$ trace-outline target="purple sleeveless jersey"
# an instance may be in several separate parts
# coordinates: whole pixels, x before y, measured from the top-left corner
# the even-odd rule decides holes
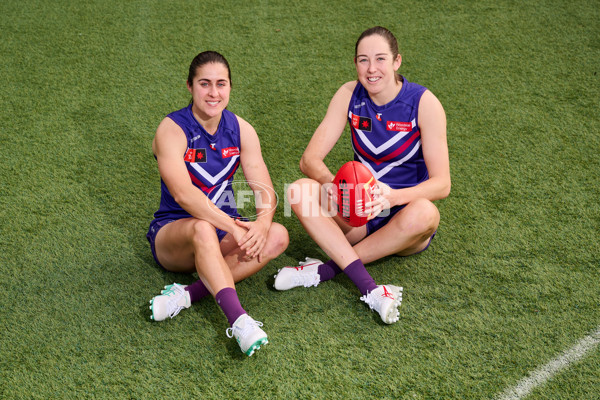
[[[396,189],[414,186],[428,179],[428,173],[422,153],[420,132],[418,126],[418,106],[422,95],[427,89],[420,85],[408,81],[403,77],[403,85],[397,97],[389,103],[382,106],[375,105],[371,100],[365,88],[358,82],[350,100],[348,113],[355,159],[368,167],[376,179]]]
[[[240,130],[237,118],[231,111],[224,110],[216,133],[212,136],[197,122],[192,113],[191,104],[189,106],[169,114],[168,117],[180,126],[186,135],[187,143],[187,148],[184,159],[189,175],[194,185],[202,190],[207,197],[224,212],[232,217],[238,216],[232,184],[232,179],[239,165],[240,159]],[[159,209],[154,215],[155,220],[173,220],[190,217],[188,213],[175,201],[161,178],[161,199]]]

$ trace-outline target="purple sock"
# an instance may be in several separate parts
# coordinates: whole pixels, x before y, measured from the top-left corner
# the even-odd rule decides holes
[[[360,291],[362,295],[366,295],[367,293],[372,291],[376,289],[377,285],[373,279],[367,271],[361,260],[357,259],[348,265],[343,271],[354,283]]]
[[[333,260],[329,260],[329,261],[318,266],[318,273],[320,277],[320,282],[326,281],[332,279],[337,275],[342,272],[342,271]]]
[[[226,287],[218,292],[215,296],[215,299],[217,303],[221,308],[228,320],[231,327],[240,315],[246,314],[246,312],[242,307],[239,301],[236,290],[230,287]]]
[[[185,290],[189,292],[191,302],[193,303],[201,299],[206,296],[210,293],[206,287],[201,280],[197,280],[197,281],[186,287]]]

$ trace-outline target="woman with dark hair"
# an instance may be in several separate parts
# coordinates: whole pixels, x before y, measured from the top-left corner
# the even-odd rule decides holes
[[[152,145],[161,178],[161,201],[147,234],[155,261],[169,272],[197,272],[199,280],[188,286],[172,284],[151,300],[152,320],[159,321],[173,317],[196,301],[209,295],[213,296],[227,318],[230,325],[226,335],[236,338],[242,351],[249,356],[268,340],[261,323],[251,318],[241,306],[235,287],[236,283],[256,273],[285,250],[289,241],[287,231],[282,225],[272,222],[276,199],[269,173],[262,157],[259,139],[255,130],[250,124],[227,109],[231,90],[231,73],[227,60],[218,52],[206,51],[196,56],[190,65],[187,87],[192,96],[192,101],[187,107],[171,113],[159,124]],[[256,199],[256,219],[252,221],[242,219],[236,208],[232,179],[239,165]]]
[[[388,29],[377,26],[364,31],[356,42],[354,60],[358,79],[342,85],[332,99],[325,116],[313,135],[300,161],[300,169],[307,177],[290,185],[287,195],[292,208],[309,235],[331,259],[324,263],[319,260],[308,258],[296,267],[285,267],[276,276],[274,287],[281,291],[300,286],[310,287],[332,278],[343,271],[356,285],[362,294],[361,300],[378,312],[384,322],[390,324],[398,320],[402,288],[394,285],[377,285],[363,265],[390,255],[408,256],[425,250],[434,236],[440,221],[439,212],[433,201],[447,197],[451,186],[446,130],[446,117],[441,103],[427,88],[409,81],[397,73],[402,61],[396,38]],[[331,185],[334,175],[323,161],[342,135],[346,124],[350,125],[355,161],[359,161],[369,169],[378,182],[372,194],[375,200],[365,204],[364,215],[370,215],[367,225],[353,228],[329,210],[332,197],[320,195],[327,189],[331,195]],[[328,211],[314,213],[315,209]]]

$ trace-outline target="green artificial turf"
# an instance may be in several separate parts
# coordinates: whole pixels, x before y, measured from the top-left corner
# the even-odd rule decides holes
[[[255,398],[382,399],[476,399],[493,398],[600,327],[600,127],[599,123],[600,1],[420,1],[388,2],[182,1],[6,1],[0,7],[0,128],[0,398],[7,399],[251,399]],[[405,77],[430,88],[446,108],[453,185],[450,197],[437,203],[443,219],[429,251],[409,258],[388,257],[368,266],[376,282],[400,284],[406,288],[399,322],[388,327],[359,300],[359,292],[344,275],[315,288],[278,292],[271,287],[276,270],[306,257],[325,257],[284,206],[284,187],[302,176],[297,162],[339,85],[356,77],[352,60],[357,35],[372,25],[385,25],[398,36]],[[291,243],[286,252],[236,288],[244,307],[263,324],[271,342],[248,359],[225,333],[227,321],[210,297],[169,321],[151,322],[147,303],[166,283],[191,283],[194,277],[166,272],[155,265],[144,234],[159,201],[159,177],[150,146],[156,127],[166,114],[187,105],[189,98],[185,85],[189,63],[198,52],[210,49],[224,53],[232,67],[233,91],[229,108],[256,127],[280,202],[274,219],[288,227]],[[530,399],[591,399],[600,392],[598,348],[532,392]],[[326,160],[332,171],[352,157],[348,131]]]

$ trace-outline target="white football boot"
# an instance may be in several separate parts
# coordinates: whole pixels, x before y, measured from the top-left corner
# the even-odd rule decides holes
[[[384,323],[391,324],[399,320],[399,313],[398,308],[401,304],[402,300],[402,292],[403,288],[391,285],[379,285],[376,289],[361,297],[360,300],[368,304],[371,310],[377,311]]]
[[[191,307],[191,301],[189,293],[185,289],[186,285],[182,285],[175,283],[170,285],[165,286],[160,295],[156,296],[150,300],[150,310],[152,310],[152,314],[150,318],[155,321],[163,321],[168,317],[172,318],[178,314],[182,309]]]
[[[318,273],[318,269],[319,265],[323,264],[321,260],[307,257],[304,262],[299,262],[299,266],[295,267],[285,267],[279,270],[275,276],[274,288],[281,291],[290,289],[301,286],[308,287],[317,286],[320,282],[320,277]]]
[[[267,334],[260,328],[263,326],[262,322],[256,321],[247,314],[243,314],[235,321],[232,327],[227,329],[226,333],[229,338],[235,337],[235,338],[239,345],[242,352],[249,356],[253,354],[255,350],[260,349],[260,346],[268,344]]]

